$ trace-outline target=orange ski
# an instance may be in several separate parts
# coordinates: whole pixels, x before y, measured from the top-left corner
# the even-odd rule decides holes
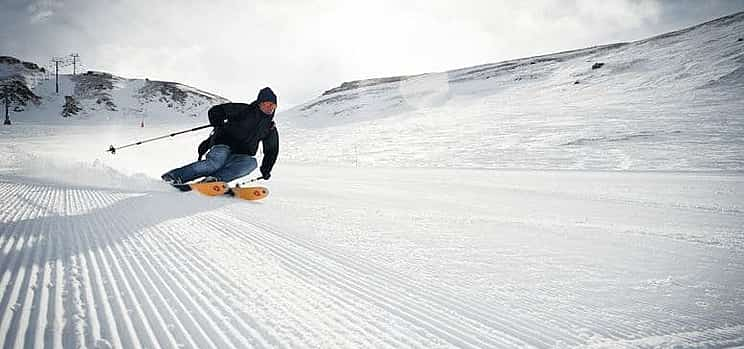
[[[269,192],[268,188],[259,186],[247,187],[242,187],[238,186],[234,187],[229,187],[226,182],[221,182],[209,182],[186,184],[182,184],[172,185],[182,191],[189,191],[193,190],[205,195],[212,196],[230,195],[245,200],[259,200],[268,196]]]
[[[246,200],[257,200],[262,199],[268,196],[269,192],[268,188],[259,186],[255,186],[253,187],[235,187],[230,189],[234,196]]]
[[[212,196],[217,196],[225,194],[229,189],[225,182],[206,182],[204,183],[199,183],[189,184],[190,188],[201,193],[205,195]]]

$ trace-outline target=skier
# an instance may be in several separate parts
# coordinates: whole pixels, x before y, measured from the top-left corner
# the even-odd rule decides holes
[[[204,176],[203,182],[223,181],[227,182],[250,174],[257,166],[257,161],[254,156],[257,152],[259,141],[262,142],[264,155],[260,168],[261,175],[264,180],[268,180],[271,176],[271,171],[278,155],[279,145],[278,133],[273,119],[277,104],[277,97],[269,87],[261,89],[256,100],[250,104],[240,103],[227,103],[214,106],[209,109],[208,116],[210,123],[214,128],[210,136],[199,145],[198,150],[199,157],[197,161],[182,167],[174,169],[162,175],[162,179],[170,184],[182,184]],[[205,152],[207,156],[202,160]]]

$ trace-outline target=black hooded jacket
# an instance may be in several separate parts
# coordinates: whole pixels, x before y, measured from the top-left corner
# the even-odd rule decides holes
[[[215,126],[213,133],[199,147],[199,159],[213,145],[221,144],[228,145],[233,153],[244,154],[255,156],[257,152],[259,141],[262,142],[264,155],[260,169],[262,174],[269,174],[278,156],[279,146],[279,138],[272,115],[265,115],[258,107],[258,103],[254,102],[250,104],[240,103],[227,103],[214,106],[208,110],[208,116],[211,124]]]

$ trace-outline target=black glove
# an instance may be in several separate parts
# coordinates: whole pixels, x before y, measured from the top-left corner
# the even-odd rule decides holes
[[[261,174],[262,172],[262,178],[265,180],[269,180],[269,179],[271,176],[270,172],[263,172],[262,170]]]

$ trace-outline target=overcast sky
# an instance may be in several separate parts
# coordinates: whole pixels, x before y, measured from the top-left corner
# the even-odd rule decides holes
[[[415,1],[377,0],[360,1],[328,0],[321,1],[269,0],[154,1],[150,0],[0,0],[0,55],[9,55],[45,66],[51,57],[79,53],[85,68],[110,72],[124,77],[176,81],[215,93],[235,101],[251,102],[260,87],[270,86],[279,94],[280,108],[304,102],[345,81],[369,78],[440,71],[608,43],[636,40],[678,29],[744,10],[744,0],[719,1],[571,0],[500,1],[496,0],[437,0]]]

